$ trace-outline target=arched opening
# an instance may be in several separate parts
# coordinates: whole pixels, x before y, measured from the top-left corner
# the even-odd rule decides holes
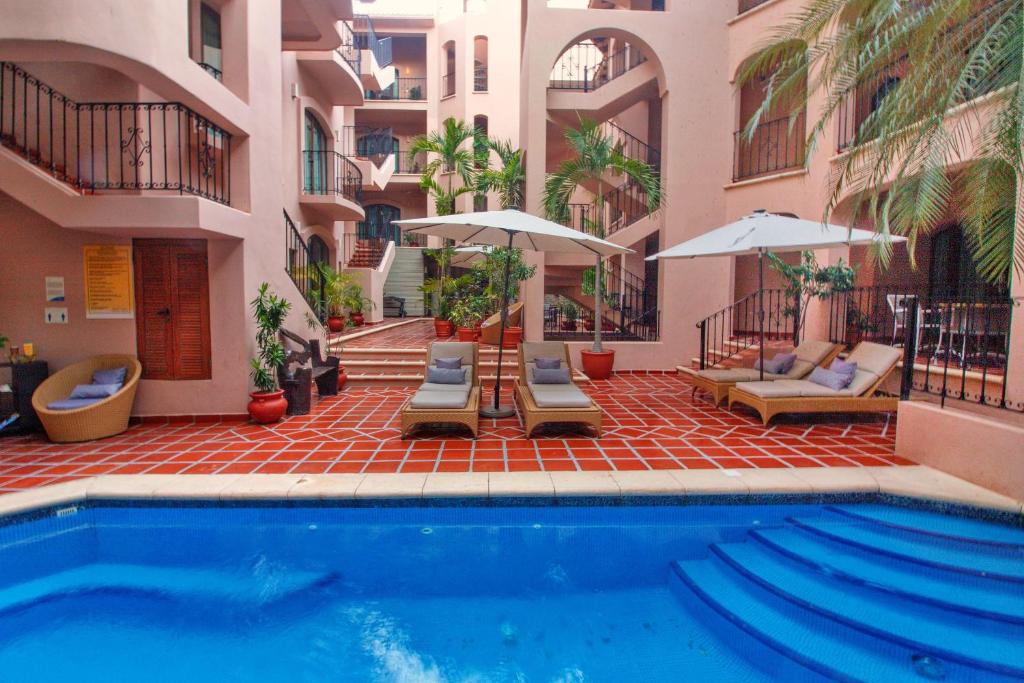
[[[978,274],[971,249],[961,225],[954,222],[931,235],[930,255],[930,266],[928,270],[928,291],[931,298],[958,301],[965,301],[1006,296],[1006,288],[994,285],[986,281]]]
[[[474,41],[474,92],[486,92],[488,89],[488,40],[486,36],[475,36]]]
[[[759,123],[752,136],[748,136],[746,127],[765,101],[772,76],[772,70],[767,70],[740,87],[738,101],[738,125],[734,137],[734,157],[733,180],[737,181],[777,172],[799,168],[804,160],[806,136],[806,76],[799,88],[791,92],[789,96],[775,103],[771,110],[761,116]],[[749,58],[740,71],[749,63]]]
[[[328,176],[328,136],[313,111],[307,108],[304,117],[305,122],[303,159],[304,163],[304,191],[308,194],[322,194],[326,192]]]
[[[398,207],[387,204],[372,204],[364,207],[365,219],[357,224],[357,236],[359,240],[374,240],[378,239],[391,241],[401,245],[401,229],[393,223],[401,218],[401,211]]]
[[[447,97],[455,95],[456,81],[456,58],[455,45],[454,41],[448,41],[442,47],[442,53],[444,65],[444,69],[442,77],[442,97]]]

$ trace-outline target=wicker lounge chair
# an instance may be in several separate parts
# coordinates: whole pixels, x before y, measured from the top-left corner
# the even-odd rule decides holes
[[[480,392],[479,349],[475,342],[432,342],[429,347],[424,371],[439,358],[462,357],[462,367],[468,368],[466,383],[462,385],[423,383],[415,394],[406,401],[401,410],[401,436],[405,439],[416,425],[450,423],[466,425],[472,432],[475,439],[478,433]]]
[[[601,433],[602,411],[591,399],[574,384],[564,385],[540,385],[532,383],[532,373],[535,368],[534,359],[541,357],[563,357],[571,378],[573,371],[568,346],[563,342],[544,342],[524,342],[519,345],[519,378],[515,381],[514,396],[524,422],[527,437],[531,437],[537,426],[549,423],[584,423],[593,427],[598,437]]]
[[[699,371],[683,370],[689,376],[693,384],[693,394],[700,390],[711,394],[714,404],[718,405],[728,398],[729,390],[739,382],[760,381],[760,371],[754,368],[710,368]],[[815,366],[828,366],[840,353],[842,346],[828,342],[813,340],[805,340],[792,351],[797,354],[797,360],[790,372],[783,374],[764,373],[765,382],[784,379],[801,379],[808,376]]]
[[[481,325],[480,334],[480,342],[485,344],[494,345],[499,345],[500,329],[500,319],[501,313],[499,312],[487,318]],[[523,303],[517,302],[509,306],[506,328],[513,327],[521,327],[523,314]]]
[[[739,382],[729,391],[729,406],[740,403],[750,406],[759,412],[765,426],[775,414],[788,413],[832,413],[889,412],[897,409],[899,398],[892,396],[876,396],[884,382],[894,370],[903,353],[901,349],[870,342],[860,342],[846,359],[859,365],[851,385],[845,389],[837,391],[806,380],[782,380],[759,382]]]
[[[129,355],[102,355],[65,367],[48,378],[37,388],[32,397],[32,404],[50,440],[56,442],[77,442],[103,438],[119,434],[127,429],[139,378],[141,374],[141,365],[136,357]],[[96,370],[121,368],[127,369],[122,388],[114,395],[82,407],[68,410],[53,410],[46,407],[52,403],[66,399],[77,385],[90,384]]]

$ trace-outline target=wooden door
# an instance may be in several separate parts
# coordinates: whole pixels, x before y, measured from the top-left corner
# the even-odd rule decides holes
[[[208,268],[206,240],[182,240],[138,239],[133,241],[133,255],[135,276],[137,343],[143,379],[180,380],[211,379]]]

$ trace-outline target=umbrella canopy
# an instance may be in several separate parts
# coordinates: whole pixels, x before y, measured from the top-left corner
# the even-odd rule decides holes
[[[741,255],[782,251],[796,251],[843,246],[867,245],[887,242],[892,243],[905,242],[907,238],[895,236],[884,236],[868,230],[856,229],[774,214],[763,211],[755,212],[735,222],[708,232],[649,257],[645,260]]]
[[[451,263],[454,266],[468,266],[485,260],[491,249],[487,246],[474,245],[456,248]]]
[[[475,245],[512,246],[531,251],[609,256],[633,252],[632,250],[542,218],[514,209],[499,210],[402,220],[393,222],[408,228],[407,232],[437,236]]]

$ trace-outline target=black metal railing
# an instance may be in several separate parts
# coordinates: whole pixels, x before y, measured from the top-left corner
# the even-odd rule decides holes
[[[442,75],[442,97],[447,97],[455,95],[456,83],[456,75],[453,71]]]
[[[0,62],[0,143],[59,180],[85,192],[124,191],[165,191],[195,195],[226,204],[230,204],[230,171],[231,135],[185,105],[174,102],[137,103],[131,102],[76,102],[9,62]]]
[[[427,154],[424,152],[411,153],[407,150],[400,149],[395,151],[395,173],[410,174],[421,174],[428,161]]]
[[[544,307],[544,339],[549,340],[582,341],[592,339],[596,326],[594,310],[585,305],[565,297],[555,296],[552,301],[546,301]],[[634,311],[628,310],[628,301],[624,300],[621,308],[606,308],[603,312],[602,340],[607,341],[657,341],[659,337],[658,322],[659,312],[656,308]]]
[[[768,0],[738,0],[738,14],[742,14],[768,2]]]
[[[559,59],[551,73],[548,88],[556,89],[592,91],[619,77],[647,61],[646,57],[637,46],[627,44],[608,54],[593,42],[577,43],[567,49]]]
[[[365,90],[365,99],[376,100],[406,100],[421,101],[426,99],[426,78],[420,77],[396,77],[394,82],[388,87],[381,90]]]
[[[286,211],[284,213],[286,248],[286,271],[304,299],[323,323],[326,319],[326,308],[323,301],[322,273],[312,258],[307,244]]]
[[[355,16],[352,23],[356,38],[356,43],[360,49],[368,49],[373,53],[377,66],[382,68],[391,65],[393,60],[392,38],[379,38],[375,31],[372,19],[367,15],[361,14]]]
[[[339,261],[347,268],[364,268],[377,269],[383,259],[389,243],[395,240],[380,236],[374,236],[355,233],[344,233],[342,243],[342,253]]]
[[[488,70],[487,66],[482,66],[478,65],[474,67],[474,92],[486,92],[488,89]]]
[[[304,150],[303,155],[304,181],[303,188],[304,194],[319,195],[340,195],[349,200],[358,203],[362,200],[362,174],[358,167],[346,156],[330,150]]]
[[[850,147],[868,142],[877,136],[871,115],[877,110],[884,98],[898,86],[901,77],[908,64],[905,56],[890,67],[859,82],[852,87],[848,95],[838,108],[836,116],[837,130],[837,150],[842,151]]]
[[[859,287],[827,299],[829,340],[851,348],[863,340],[904,348],[899,394],[908,399],[913,390],[940,396],[943,403],[948,399],[970,401],[994,407],[1024,411],[1024,402],[1008,399],[1007,387],[1011,324],[1016,302],[1008,297],[982,292],[965,296],[928,295],[906,287]]]
[[[212,76],[218,81],[222,81],[223,74],[221,70],[214,66],[210,64],[203,62],[197,62],[200,67]]]
[[[638,221],[652,213],[647,192],[635,180],[630,179],[605,194],[604,203],[607,208],[607,222],[605,234],[610,235]]]
[[[700,369],[712,367],[738,354],[759,344],[761,327],[760,316],[763,299],[765,341],[784,339],[795,340],[799,307],[799,302],[787,296],[783,289],[765,289],[750,294],[714,313],[697,323],[700,337],[699,365]]]
[[[760,124],[755,130],[752,137],[748,137],[744,130],[737,131],[734,135],[734,156],[733,181],[738,181],[780,171],[800,168],[804,162],[806,138],[805,133],[805,112],[801,111],[795,118],[787,116]]]
[[[616,148],[620,150],[622,154],[628,158],[644,162],[660,173],[661,161],[660,151],[651,146],[646,142],[630,133],[611,121],[606,121],[601,124],[600,129],[604,136],[612,139]]]
[[[392,127],[375,127],[363,125],[343,126],[341,133],[341,153],[348,157],[356,157],[370,160],[379,167],[395,152],[395,139]]]
[[[339,26],[342,43],[336,50],[339,55],[352,69],[358,78],[361,73],[361,57],[362,53],[356,37],[350,24],[345,21],[341,21]]]
[[[600,237],[604,235],[604,216],[593,203],[569,203],[567,214],[560,223],[587,234]]]

